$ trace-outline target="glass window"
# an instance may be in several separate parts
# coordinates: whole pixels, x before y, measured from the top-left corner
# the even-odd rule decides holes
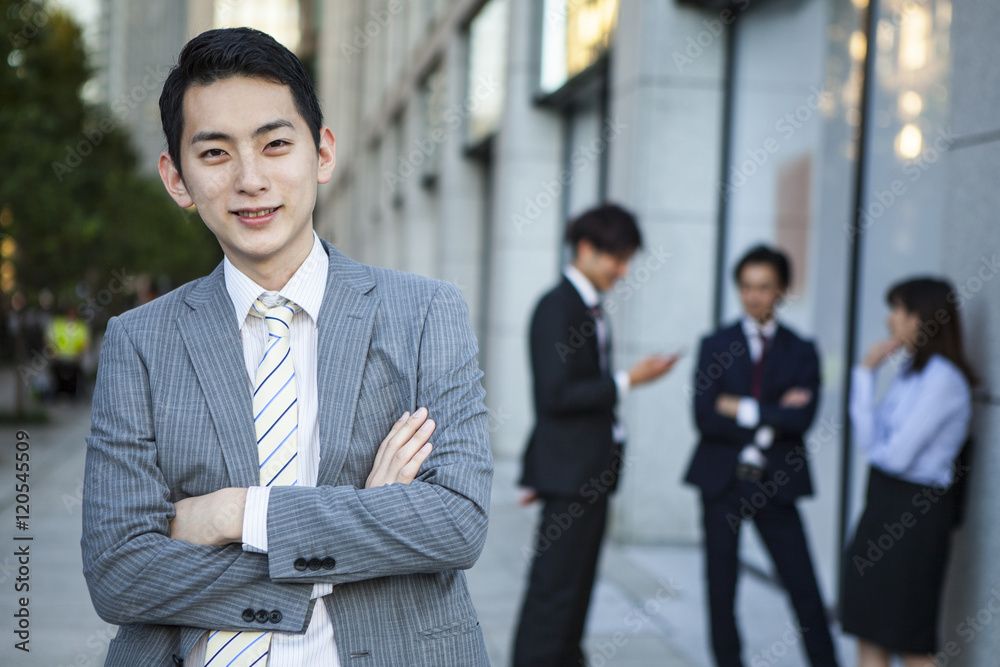
[[[617,0],[545,0],[542,27],[542,45],[540,86],[543,93],[555,92],[571,79],[593,65],[609,49],[616,19],[618,4]]]
[[[497,131],[503,109],[507,71],[507,56],[509,17],[509,0],[490,0],[472,21],[469,28],[469,62],[467,88],[467,99],[468,119],[466,139],[469,144],[479,144]]]

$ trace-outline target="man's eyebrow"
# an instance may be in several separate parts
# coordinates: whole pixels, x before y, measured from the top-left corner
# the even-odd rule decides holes
[[[232,137],[229,135],[221,132],[213,131],[202,131],[197,133],[192,137],[191,144],[194,144],[205,141],[232,141]]]
[[[253,133],[253,137],[255,138],[280,128],[286,127],[294,130],[295,126],[289,120],[283,119],[278,119],[260,127]]]
[[[191,143],[194,144],[206,141],[232,141],[232,137],[226,133],[215,131],[202,131],[195,134],[192,138]],[[286,127],[294,130],[296,128],[291,121],[284,119],[279,119],[261,126],[253,132],[252,137],[255,138],[280,128]]]

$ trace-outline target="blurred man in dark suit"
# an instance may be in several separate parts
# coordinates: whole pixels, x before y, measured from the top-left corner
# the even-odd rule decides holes
[[[678,357],[657,355],[640,360],[628,371],[612,372],[610,331],[601,306],[601,296],[626,274],[631,258],[642,243],[634,215],[615,205],[604,205],[586,212],[570,223],[565,239],[574,251],[574,262],[564,270],[564,279],[541,299],[532,318],[530,333],[536,423],[524,456],[522,484],[527,489],[522,504],[543,500],[542,513],[528,587],[515,640],[514,663],[516,667],[578,667],[584,663],[581,642],[605,526],[608,495],[615,489],[621,468],[624,431],[615,416],[615,406],[630,388],[658,379],[671,369]]]
[[[702,340],[695,380],[695,418],[701,436],[685,480],[701,489],[712,646],[718,667],[742,667],[741,646],[734,615],[740,527],[744,519],[754,520],[796,611],[809,661],[815,667],[837,665],[828,624],[795,499],[813,493],[802,439],[815,417],[820,379],[818,356],[814,345],[777,322],[774,312],[790,283],[790,263],[784,254],[763,245],[750,250],[738,264],[734,273],[745,316]]]

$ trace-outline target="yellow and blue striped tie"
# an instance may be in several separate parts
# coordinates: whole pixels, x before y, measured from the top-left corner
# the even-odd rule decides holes
[[[269,308],[259,299],[254,302],[250,314],[264,319],[268,333],[264,354],[257,368],[253,398],[253,409],[260,474],[261,486],[293,485],[297,484],[297,395],[294,372],[289,344],[290,325],[294,314],[301,308],[290,301]],[[214,631],[208,637],[205,667],[264,667],[271,639],[271,632],[252,632]]]

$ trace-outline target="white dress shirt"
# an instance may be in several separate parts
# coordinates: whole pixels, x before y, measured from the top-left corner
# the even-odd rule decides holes
[[[778,326],[776,319],[772,318],[763,324],[748,316],[744,316],[741,322],[743,331],[747,339],[752,364],[756,364],[763,354],[763,337],[772,342]],[[751,397],[742,397],[739,403],[736,421],[738,425],[747,428],[756,428],[759,424],[760,419],[759,404],[757,400]]]
[[[327,282],[330,259],[314,231],[314,242],[309,255],[283,288],[276,293],[265,290],[231,264],[228,258],[224,258],[224,271],[227,290],[232,300],[240,330],[249,392],[253,392],[256,369],[263,354],[268,335],[264,320],[249,315],[252,302],[263,295],[279,295],[299,305],[302,309],[292,318],[289,343],[296,383],[299,428],[298,447],[298,486],[315,486],[319,469],[320,447],[318,424],[317,345],[317,321]],[[309,626],[304,634],[273,632],[267,663],[267,667],[339,667],[333,627],[324,603],[319,599],[314,607]],[[267,554],[267,515],[270,487],[257,486],[248,488],[243,528],[243,550]],[[204,665],[207,631],[188,654],[186,663],[195,666]],[[313,584],[312,598],[319,598],[332,592],[333,584]]]
[[[971,391],[966,378],[954,364],[940,355],[933,355],[921,372],[911,372],[911,362],[907,362],[893,380],[879,406],[875,401],[875,371],[859,365],[853,369],[850,412],[856,446],[866,451],[871,464],[889,475],[922,485],[945,487],[953,481],[952,465],[967,437],[971,412]]]
[[[600,307],[600,294],[588,278],[573,265],[569,265],[564,269],[564,274],[577,291],[588,308]],[[627,395],[631,387],[631,383],[628,371],[621,370],[613,375],[619,401]],[[606,345],[608,338],[608,326],[603,317],[596,319],[597,334],[599,345]],[[624,426],[616,419],[613,425],[613,437],[615,442],[623,443],[626,438]]]

